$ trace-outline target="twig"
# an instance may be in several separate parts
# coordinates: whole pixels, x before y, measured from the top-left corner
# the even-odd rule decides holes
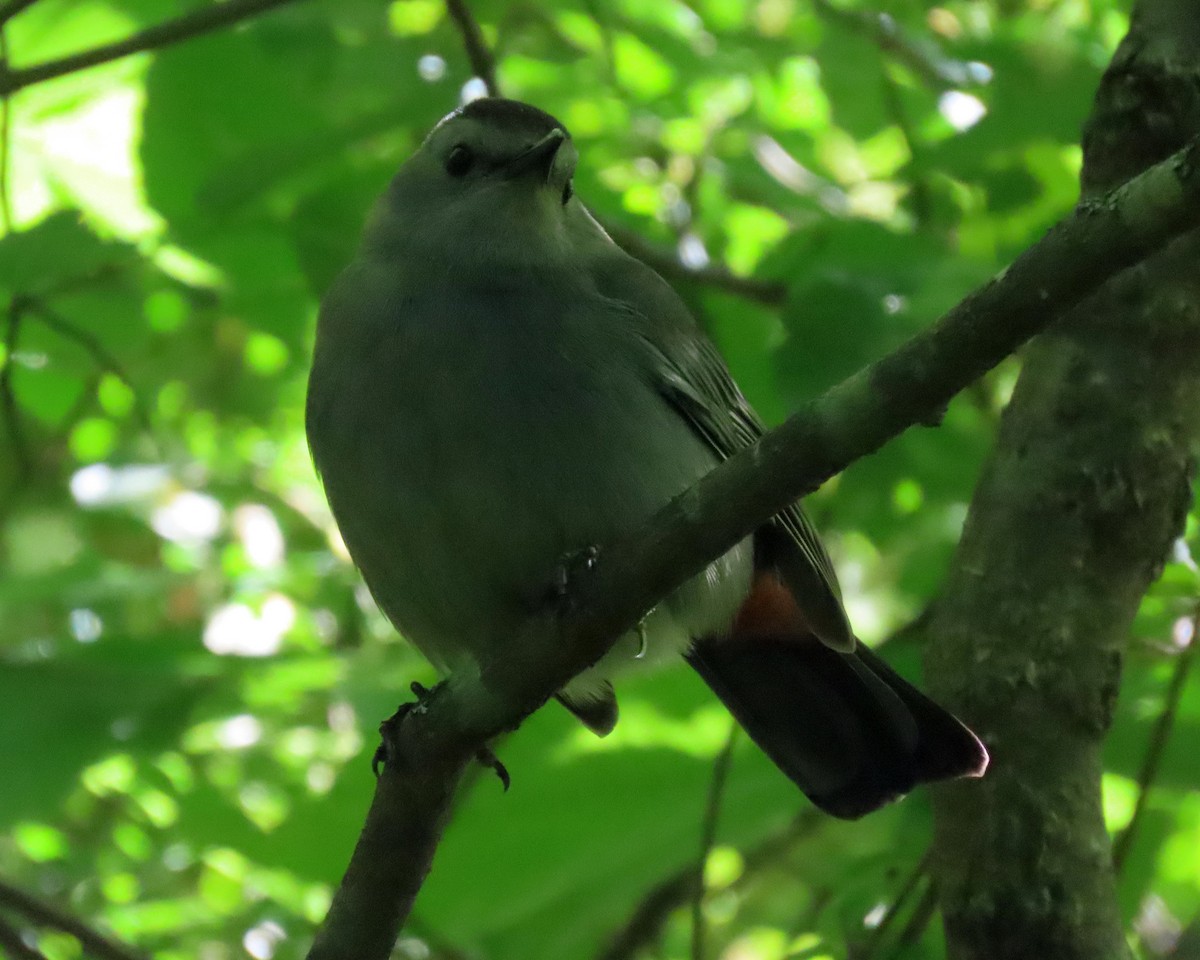
[[[480,28],[473,16],[465,0],[446,0],[448,12],[454,21],[461,35],[466,52],[474,74],[482,80],[489,96],[497,97],[501,95],[496,75],[496,66],[494,57],[483,36]]]
[[[891,952],[888,957],[902,957],[907,949],[918,941],[930,922],[937,908],[937,891],[936,884],[930,880],[908,921],[901,931]]]
[[[0,227],[6,237],[12,231],[12,221],[9,191],[9,180],[11,117],[12,104],[11,95],[6,94],[0,100]],[[9,63],[9,50],[4,22],[0,18],[0,69],[7,70]]]
[[[428,871],[448,817],[452,796],[469,761],[492,737],[513,728],[586,667],[594,663],[655,604],[801,496],[916,423],[924,422],[960,391],[1118,273],[1200,224],[1200,143],[1199,139],[1100,200],[1083,203],[1003,272],[907,343],[802,407],[791,419],[717,467],[633,534],[604,548],[591,565],[576,570],[564,600],[532,615],[508,644],[516,654],[487,660],[476,673],[436,687],[422,708],[385,723],[383,734],[389,757],[351,862],[309,956],[313,960],[353,956],[358,960],[387,958]]]
[[[929,186],[926,180],[919,172],[921,147],[902,101],[899,86],[891,75],[888,63],[882,63],[881,68],[884,100],[888,110],[899,131],[909,151],[912,174],[909,178],[913,215],[919,228],[925,226],[930,222],[932,207]]]
[[[0,954],[12,960],[47,960],[45,954],[26,943],[17,928],[0,917]]]
[[[154,428],[148,412],[142,403],[134,383],[124,370],[121,364],[93,334],[76,326],[39,298],[26,296],[16,298],[13,302],[21,301],[29,313],[36,315],[43,325],[64,337],[77,343],[88,352],[97,366],[121,380],[130,390],[133,396],[133,408],[135,416],[143,430],[153,439]]]
[[[657,941],[670,915],[693,895],[697,879],[694,865],[689,865],[654,886],[639,902],[635,910],[605,948],[597,955],[597,960],[629,960],[640,955],[643,948]]]
[[[930,43],[920,43],[907,35],[891,15],[886,13],[838,7],[827,0],[814,0],[814,10],[821,16],[867,38],[882,50],[908,66],[927,83],[937,88],[968,86],[979,82],[968,63],[944,56]]]
[[[0,409],[6,425],[10,445],[17,468],[17,486],[21,485],[29,476],[32,470],[32,461],[25,440],[13,384],[13,372],[15,368],[15,355],[19,347],[20,329],[24,305],[14,298],[7,314],[7,326],[4,343],[5,349],[4,363],[0,370]]]
[[[296,0],[226,0],[147,28],[126,39],[103,45],[58,59],[18,69],[5,69],[0,76],[0,96],[8,95],[34,84],[116,60],[135,53],[158,49],[191,39],[260,14]]]
[[[722,266],[714,265],[693,269],[684,265],[675,253],[650,242],[636,232],[605,221],[603,226],[615,242],[631,255],[642,261],[667,278],[701,283],[752,301],[771,306],[779,306],[786,300],[787,286],[779,282],[739,276]]]
[[[118,943],[106,937],[81,920],[57,907],[46,903],[0,879],[0,904],[21,914],[33,923],[51,927],[66,933],[78,940],[86,952],[105,960],[144,960],[144,956],[126,945]]]
[[[1120,874],[1139,829],[1154,783],[1157,778],[1166,745],[1171,736],[1190,669],[1200,646],[1196,635],[1200,627],[1200,606],[1191,617],[1192,634],[1187,644],[1177,655],[1175,666],[1165,696],[1165,705],[1154,726],[1137,779],[1139,791],[1129,823],[1115,841],[1113,851],[1114,870]]]
[[[708,858],[714,846],[718,822],[733,752],[738,737],[739,727],[736,721],[731,721],[730,730],[721,749],[714,759],[713,768],[702,825],[700,849],[695,869],[691,908],[692,924],[691,948],[692,960],[704,960],[706,928],[703,912],[705,893],[705,870]]]
[[[877,955],[887,932],[906,907],[910,899],[917,890],[927,873],[932,853],[929,849],[908,874],[892,902],[872,932],[857,960],[869,960]]]
[[[631,960],[642,955],[644,949],[659,939],[670,916],[674,911],[686,905],[693,895],[696,883],[696,871],[694,865],[690,863],[657,884],[640,900],[628,919],[597,955],[596,960]],[[808,837],[822,822],[822,815],[808,807],[798,815],[783,829],[769,835],[743,855],[742,873],[731,886],[735,889],[751,881],[763,870],[787,856],[798,843]]]
[[[19,13],[37,1],[35,0],[8,0],[0,5],[0,27],[5,24]]]

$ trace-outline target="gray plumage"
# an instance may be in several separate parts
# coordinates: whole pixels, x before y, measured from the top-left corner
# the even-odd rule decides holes
[[[620,251],[571,192],[576,150],[560,123],[535,108],[506,100],[476,101],[442,121],[400,170],[375,208],[356,260],[339,276],[322,304],[308,397],[307,427],[313,454],[345,543],[382,610],[439,669],[453,675],[504,653],[559,560],[587,547],[609,543],[632,530],[726,457],[757,439],[762,429],[721,359],[670,287],[654,271]],[[798,505],[722,557],[660,604],[645,622],[646,661],[685,653],[775,760],[814,797],[832,796],[859,775],[825,759],[803,771],[770,744],[775,734],[745,717],[749,671],[734,647],[703,647],[733,635],[737,613],[764,569],[794,597],[807,635],[838,672],[860,663],[829,557]],[[562,692],[562,700],[592,728],[604,734],[617,719],[610,675],[637,662],[641,638],[631,635]],[[913,727],[899,739],[910,754],[920,736],[886,680],[864,693],[868,710]],[[912,785],[890,782],[872,792],[865,809]],[[837,801],[824,805],[843,816],[863,811]]]

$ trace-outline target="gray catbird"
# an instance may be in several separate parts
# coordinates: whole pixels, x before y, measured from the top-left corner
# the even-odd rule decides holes
[[[518,101],[478,99],[443,119],[395,176],[370,218],[358,256],[338,277],[322,304],[307,403],[307,431],[315,461],[344,541],[382,610],[442,672],[469,671],[519,636],[531,594],[565,556],[625,535],[721,461],[757,438],[763,429],[716,351],[663,278],[618,248],[572,193],[576,150],[565,128],[550,115]],[[854,641],[827,553],[799,506],[792,506],[661,602],[637,634],[621,639],[604,660],[572,681],[557,698],[601,736],[617,722],[616,698],[608,678],[618,667],[683,654],[765,752],[816,804],[836,816],[857,817],[925,781],[982,773],[988,757],[974,734]]]

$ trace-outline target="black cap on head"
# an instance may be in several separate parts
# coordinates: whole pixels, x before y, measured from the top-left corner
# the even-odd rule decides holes
[[[457,111],[457,115],[478,120],[485,123],[493,123],[512,128],[520,128],[534,139],[539,140],[554,129],[560,129],[570,136],[564,125],[550,114],[524,102],[502,98],[485,97],[471,101]]]

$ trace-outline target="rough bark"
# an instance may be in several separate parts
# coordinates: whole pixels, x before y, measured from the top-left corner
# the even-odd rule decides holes
[[[998,445],[976,493],[946,588],[933,619],[926,666],[931,690],[970,721],[992,749],[993,767],[983,782],[940,789],[935,797],[935,862],[951,957],[960,960],[1052,957],[1056,960],[1127,958],[1100,798],[1101,745],[1112,719],[1127,632],[1143,592],[1157,575],[1190,505],[1193,458],[1200,436],[1200,237],[1191,233],[1114,279],[1033,343],[1003,422]],[[1200,129],[1200,6],[1192,0],[1141,0],[1131,28],[1105,75],[1084,134],[1083,204],[1174,150]]]

